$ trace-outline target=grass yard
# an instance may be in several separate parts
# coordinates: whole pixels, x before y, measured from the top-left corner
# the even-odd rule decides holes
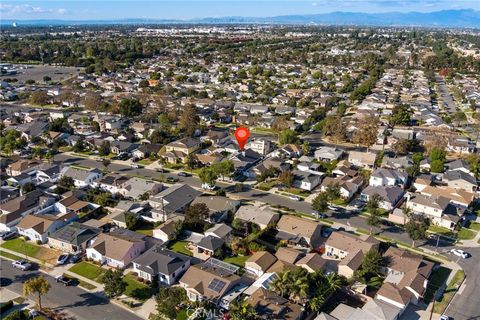
[[[434,225],[430,225],[428,231],[439,234],[447,236],[453,236],[453,235],[452,231],[446,228]]]
[[[447,280],[452,270],[441,266],[439,268],[435,270],[432,274],[425,293],[424,298],[425,301],[430,302],[432,299],[436,290]]]
[[[189,256],[193,256],[193,253],[185,247],[189,244],[187,242],[183,241],[174,241],[170,243],[169,242],[168,248],[173,251],[175,252],[184,254]]]
[[[105,271],[106,270],[98,266],[88,262],[82,261],[73,266],[68,271],[72,272],[89,279],[95,281],[99,282],[101,277]]]
[[[150,298],[152,294],[150,287],[150,286],[137,280],[137,277],[133,274],[130,273],[124,276],[124,281],[128,284],[124,293],[128,296],[139,300],[144,301]]]
[[[37,255],[41,248],[40,246],[30,243],[27,241],[25,241],[21,238],[17,238],[15,239],[9,240],[4,242],[1,246],[1,247],[17,252],[22,256],[26,255],[32,257],[37,258]]]
[[[12,254],[8,252],[0,250],[0,256],[9,259],[14,260],[18,260],[26,258],[24,256],[20,256]]]
[[[304,190],[297,188],[286,188],[283,190],[287,193],[288,193],[303,197],[307,197],[311,194],[310,193]]]
[[[331,201],[332,203],[332,204],[340,206],[347,206],[348,204],[348,202],[343,198],[337,198],[339,199],[335,199]]]
[[[228,257],[223,260],[223,261],[240,267],[244,267],[247,259],[251,256],[236,256],[232,257]]]
[[[177,313],[176,320],[186,320],[188,319],[188,315],[186,310],[184,309],[181,310]]]
[[[273,181],[266,182],[262,182],[257,185],[257,188],[264,191],[267,191],[271,189],[277,185],[279,183],[278,180],[271,180]]]
[[[144,221],[139,221],[137,225],[136,224],[135,229],[134,231],[148,236],[152,236],[154,227],[153,223],[149,223]]]
[[[439,301],[435,304],[434,311],[436,313],[441,314],[444,312],[447,305],[454,295],[456,291],[457,287],[461,282],[465,275],[464,271],[462,270],[458,270],[448,285],[440,301]]]
[[[476,235],[476,232],[473,231],[466,228],[463,228],[459,230],[457,234],[457,239],[460,240],[469,240],[473,239]]]
[[[480,223],[474,222],[470,222],[469,226],[468,227],[468,228],[476,231],[480,231]]]

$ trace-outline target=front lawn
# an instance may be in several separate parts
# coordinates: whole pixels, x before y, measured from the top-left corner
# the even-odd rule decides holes
[[[244,267],[247,259],[251,256],[236,256],[232,257],[228,257],[223,260],[223,261],[240,267]]]
[[[303,197],[307,197],[311,194],[309,192],[298,188],[293,188],[293,187],[291,188],[286,188],[283,190],[287,193],[288,193]]]
[[[193,256],[193,253],[185,247],[188,245],[188,242],[184,241],[174,241],[169,243],[168,248],[173,251],[179,253],[190,256]]]
[[[445,290],[443,295],[440,300],[436,303],[434,308],[434,312],[440,314],[444,312],[447,305],[450,301],[454,295],[457,289],[457,287],[461,282],[464,278],[465,274],[463,270],[458,270],[450,282]]]
[[[257,185],[257,188],[264,191],[267,191],[278,185],[277,184],[279,183],[278,180],[272,180],[268,182],[265,182],[267,181],[262,182]]]
[[[137,280],[136,278],[137,278],[134,274],[128,273],[130,274],[125,275],[123,279],[127,284],[127,286],[124,293],[128,296],[143,301],[148,299],[151,297],[152,293],[150,286]]]
[[[82,261],[73,266],[69,269],[69,271],[94,281],[100,282],[101,277],[105,271],[105,269],[91,263],[84,261]]]
[[[343,198],[339,198],[332,200],[332,204],[339,206],[347,206],[348,204],[348,202]]]
[[[448,278],[452,270],[441,266],[439,268],[433,271],[424,296],[424,300],[429,303],[433,298],[434,294],[438,288],[442,286],[442,285]]]
[[[434,225],[430,225],[428,229],[428,231],[434,233],[447,236],[451,236],[453,235],[452,231],[446,228],[440,226]]]
[[[463,228],[459,230],[457,234],[457,239],[460,240],[469,240],[473,239],[476,235],[476,232],[473,231],[466,228]]]
[[[468,228],[476,231],[480,231],[480,223],[474,222],[470,222]]]
[[[0,256],[5,258],[13,260],[18,260],[23,259],[26,257],[21,257],[17,255],[12,254],[8,252],[0,250]]]
[[[26,255],[31,257],[38,258],[37,255],[41,247],[23,240],[22,238],[18,238],[10,240],[4,242],[1,246],[1,247],[17,252],[22,256]]]

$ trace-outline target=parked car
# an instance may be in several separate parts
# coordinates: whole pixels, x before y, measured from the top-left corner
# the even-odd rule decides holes
[[[329,227],[322,229],[321,236],[325,238],[327,238],[332,234],[333,230],[332,228],[327,228]]]
[[[136,169],[140,168],[139,167],[139,165],[137,164],[131,164],[130,167]]]
[[[301,201],[301,198],[297,196],[290,196],[287,198],[291,198],[289,199],[296,201]]]
[[[2,240],[8,240],[12,239],[17,236],[17,232],[15,231],[5,231],[3,232],[2,232],[0,236]]]
[[[156,168],[155,170],[160,173],[166,173],[166,170],[162,168]]]
[[[176,175],[183,177],[187,177],[191,176],[191,175],[185,172],[180,172]]]
[[[445,315],[441,315],[439,319],[440,320],[451,320],[454,319],[449,316]]]
[[[103,162],[104,160],[104,158],[96,158],[96,161],[99,162]]]
[[[69,263],[75,263],[81,260],[83,256],[82,254],[78,253],[79,254],[75,254],[71,256],[70,255]]]
[[[57,276],[55,279],[57,283],[62,283],[66,286],[72,285],[73,283],[73,279],[69,277],[64,275],[60,275],[61,276]]]
[[[166,182],[169,183],[174,183],[178,181],[179,180],[173,177],[167,177]]]
[[[451,253],[464,259],[469,258],[471,255],[467,252],[463,250],[459,249],[451,249],[450,252]]]
[[[66,254],[63,254],[59,256],[57,260],[57,265],[63,265],[67,263],[69,261],[70,255]]]
[[[32,264],[30,263],[26,260],[17,260],[12,263],[12,265],[13,267],[24,271],[30,270],[32,268]]]

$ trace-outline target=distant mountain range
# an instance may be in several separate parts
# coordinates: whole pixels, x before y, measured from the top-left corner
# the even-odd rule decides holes
[[[128,19],[96,20],[10,20],[1,19],[1,25],[12,25],[15,21],[18,26],[25,25],[84,25],[93,24],[97,25],[104,24],[132,24],[136,25],[155,24],[274,24],[297,25],[350,25],[373,26],[403,26],[436,27],[475,28],[480,28],[480,11],[476,11],[472,9],[464,9],[460,10],[446,10],[426,13],[416,12],[361,13],[353,12],[335,12],[319,14],[303,15],[289,15],[269,17],[246,17],[236,16],[215,18],[211,17],[186,20],[160,19]]]

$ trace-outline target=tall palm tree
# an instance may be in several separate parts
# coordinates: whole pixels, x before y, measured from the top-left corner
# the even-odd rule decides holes
[[[291,285],[291,272],[292,271],[288,270],[284,272],[282,272],[277,274],[277,277],[270,285],[273,291],[285,298],[287,294]]]

